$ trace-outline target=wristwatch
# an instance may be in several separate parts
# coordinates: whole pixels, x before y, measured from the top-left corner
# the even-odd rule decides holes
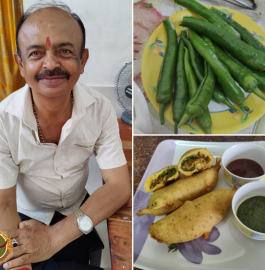
[[[78,228],[85,234],[86,234],[90,233],[93,229],[93,223],[91,219],[87,216],[79,209],[78,209],[74,211],[74,212],[77,218]]]

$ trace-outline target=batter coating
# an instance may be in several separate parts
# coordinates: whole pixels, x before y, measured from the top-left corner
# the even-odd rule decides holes
[[[143,209],[139,211],[136,215],[139,216],[146,214],[153,215],[161,215],[170,213],[179,207],[182,206],[185,201],[189,200],[193,200],[211,191],[215,186],[217,182],[218,178],[218,173],[221,167],[220,165],[221,159],[219,156],[216,160],[216,164],[210,168],[194,175],[193,176],[181,179],[170,185],[154,192],[151,196],[149,200],[148,207]]]
[[[177,165],[171,165],[153,174],[146,179],[144,186],[145,191],[148,193],[154,192],[155,191],[165,186],[166,184],[166,182],[170,181],[177,180],[179,176],[178,167]]]
[[[179,172],[186,176],[190,176],[192,175],[196,172],[202,171],[210,167],[214,159],[213,155],[205,148],[196,148],[188,151],[184,154],[182,156],[179,162],[178,166]]]
[[[183,206],[173,212],[164,218],[150,225],[149,230],[150,236],[155,239],[160,243],[168,244],[186,242],[197,238],[203,235],[206,240],[209,234],[214,226],[227,215],[231,207],[233,197],[236,191],[236,187],[232,190],[217,190],[204,195],[192,201],[186,201]]]

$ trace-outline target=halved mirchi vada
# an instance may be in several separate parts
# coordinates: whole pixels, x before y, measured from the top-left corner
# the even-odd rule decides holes
[[[177,180],[179,176],[178,167],[178,165],[173,165],[164,168],[161,170],[153,174],[146,179],[144,186],[145,191],[148,193],[154,192],[155,191],[165,186],[166,184],[166,182],[170,181]]]
[[[179,172],[186,176],[190,176],[194,174],[196,172],[202,171],[210,167],[214,159],[213,155],[205,148],[195,148],[197,149],[192,149],[183,154],[179,162],[178,166]]]
[[[186,242],[197,238],[203,235],[204,239],[208,239],[209,234],[214,226],[226,216],[231,208],[232,199],[236,191],[236,187],[232,190],[217,190],[204,195],[192,201],[187,201],[181,207],[162,219],[150,225],[149,230],[150,236],[155,239],[160,243],[168,244]]]
[[[222,158],[218,157],[216,159],[216,164],[210,168],[206,170],[189,177],[181,179],[170,185],[159,190],[154,192],[151,196],[149,200],[148,207],[141,210],[136,213],[137,217],[145,214],[154,215],[161,215],[170,213],[176,209],[183,205],[184,202],[188,200],[192,200],[209,192],[214,188],[217,182],[218,178],[218,173],[221,167],[220,164]]]

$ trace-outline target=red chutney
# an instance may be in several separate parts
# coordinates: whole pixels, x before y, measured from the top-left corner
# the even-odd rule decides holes
[[[248,159],[238,159],[231,162],[226,166],[227,170],[228,170],[235,175],[246,178],[253,178],[261,176],[264,174],[264,171],[262,167],[256,161]]]

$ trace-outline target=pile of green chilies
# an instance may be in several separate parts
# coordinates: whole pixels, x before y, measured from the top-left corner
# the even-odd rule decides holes
[[[185,122],[194,118],[197,123],[206,134],[210,134],[212,123],[208,107],[208,105],[211,99],[218,103],[222,103],[226,105],[235,112],[239,112],[230,102],[237,104],[241,111],[247,113],[249,109],[244,102],[245,97],[240,87],[249,93],[253,93],[265,101],[265,94],[261,91],[265,91],[265,47],[249,33],[246,29],[222,12],[214,8],[208,9],[197,2],[193,0],[173,0],[203,18],[201,19],[193,17],[184,17],[181,26],[187,27],[188,35],[186,31],[181,32],[179,43],[177,41],[176,31],[173,24],[169,18],[163,21],[167,35],[167,45],[159,77],[157,88],[157,95],[156,99],[160,104],[160,118],[161,124],[164,124],[164,112],[166,105],[173,101],[173,119],[175,123],[174,129],[174,133],[178,134],[178,127],[181,127]]]

